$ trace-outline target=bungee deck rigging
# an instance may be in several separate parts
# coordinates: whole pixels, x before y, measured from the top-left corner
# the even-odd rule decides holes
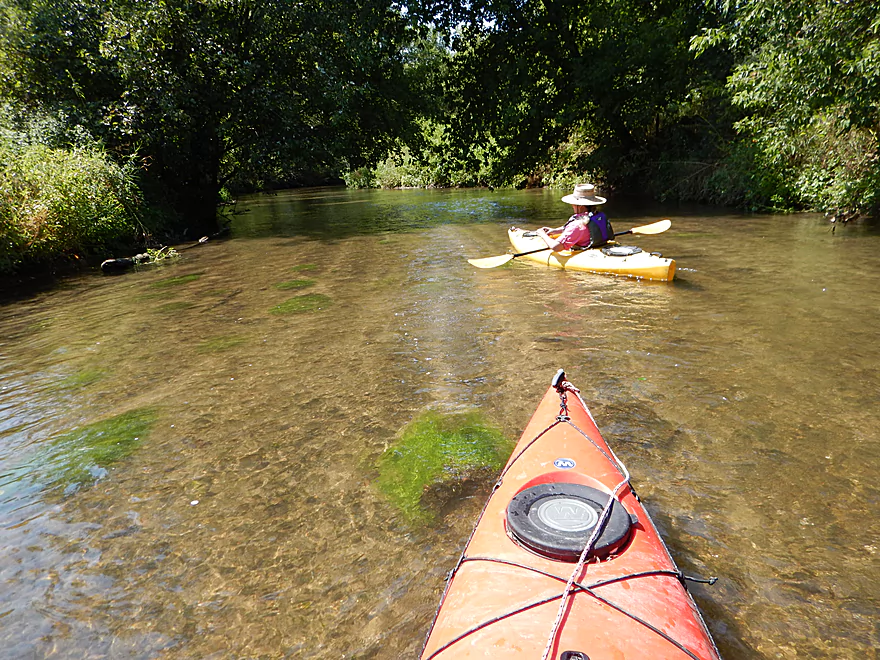
[[[456,565],[449,574],[438,611],[425,642],[421,660],[452,658],[496,657],[565,660],[614,657],[689,658],[693,660],[718,660],[719,654],[685,585],[686,577],[678,570],[631,486],[629,472],[602,438],[578,391],[560,369],[499,478]],[[602,548],[612,515],[617,515],[614,543]],[[531,525],[510,524],[513,514],[532,518]],[[533,499],[515,507],[511,503],[522,496]],[[571,554],[571,542],[579,542],[577,554]]]

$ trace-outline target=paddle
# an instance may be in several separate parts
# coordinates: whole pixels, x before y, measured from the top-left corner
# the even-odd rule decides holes
[[[468,262],[474,266],[485,269],[497,267],[509,262],[513,259],[519,257],[540,252],[552,250],[548,247],[537,249],[515,254],[509,254],[483,258],[468,259]],[[615,233],[614,237],[630,234],[639,234],[650,235],[662,233],[669,229],[671,225],[671,220],[665,219],[648,225],[635,227],[625,231]]]

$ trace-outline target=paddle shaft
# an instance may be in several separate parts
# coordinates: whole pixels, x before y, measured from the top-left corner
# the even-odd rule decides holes
[[[549,247],[545,247],[520,253],[513,254],[512,257],[515,258],[549,250],[553,249]],[[614,233],[614,238],[624,235],[633,233],[632,229]]]

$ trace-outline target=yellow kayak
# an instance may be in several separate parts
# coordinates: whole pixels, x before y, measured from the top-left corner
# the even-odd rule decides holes
[[[675,261],[639,249],[612,243],[602,248],[583,250],[568,250],[556,252],[548,250],[523,255],[524,258],[550,267],[660,281],[673,281],[676,268]],[[534,232],[511,227],[508,232],[510,240],[517,253],[522,253],[540,249],[547,246]]]

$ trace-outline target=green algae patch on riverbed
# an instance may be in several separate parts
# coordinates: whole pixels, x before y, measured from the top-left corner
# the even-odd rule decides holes
[[[66,432],[50,440],[48,447],[37,457],[38,470],[50,486],[64,489],[65,495],[90,486],[107,475],[109,469],[133,453],[150,432],[158,417],[154,408],[141,408]]]
[[[315,280],[307,279],[296,279],[282,282],[275,284],[275,288],[283,290],[298,289],[306,288],[315,284]]]
[[[458,415],[443,415],[434,411],[427,411],[404,428],[399,437],[383,454],[379,462],[378,488],[401,512],[409,522],[428,523],[451,501],[488,483],[498,474],[512,451],[514,443],[477,413]]]
[[[247,342],[246,337],[236,336],[221,336],[205,340],[198,345],[196,350],[200,353],[216,353],[231,349]]]
[[[63,389],[77,389],[85,387],[94,383],[104,378],[106,374],[103,370],[87,368],[83,369],[71,374],[60,381],[60,387]]]
[[[296,265],[290,268],[291,271],[296,272],[308,271],[317,269],[317,264],[299,264],[301,265]]]
[[[151,287],[156,288],[165,288],[174,287],[189,283],[197,280],[201,277],[203,273],[193,273],[159,280],[150,284]]]
[[[317,311],[325,308],[331,304],[331,300],[328,296],[321,294],[307,294],[292,298],[270,309],[270,313],[279,315],[303,313]]]

